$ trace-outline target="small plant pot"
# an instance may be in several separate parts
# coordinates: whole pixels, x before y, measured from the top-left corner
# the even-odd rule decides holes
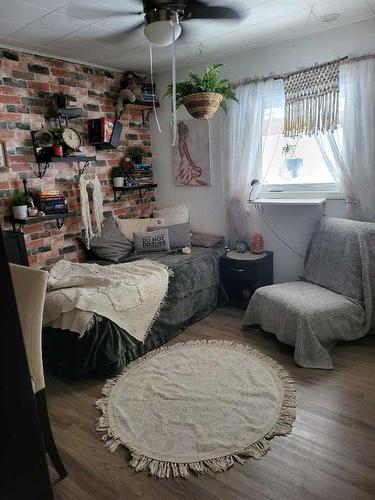
[[[289,172],[291,177],[293,178],[297,178],[299,174],[301,168],[303,164],[303,159],[301,158],[290,158],[286,160],[286,164],[288,172]]]
[[[24,205],[20,206],[12,206],[14,218],[19,219],[24,219],[28,217],[28,209],[27,205]]]
[[[53,155],[57,157],[62,157],[63,155],[63,146],[59,145],[59,146],[54,145],[56,146],[53,146]]]
[[[200,93],[196,93],[183,97],[183,103],[191,116],[197,119],[208,120],[212,118],[219,108],[223,98],[221,94],[209,92],[204,92]]]
[[[113,186],[116,187],[123,187],[124,185],[124,178],[122,177],[114,177],[113,180]]]

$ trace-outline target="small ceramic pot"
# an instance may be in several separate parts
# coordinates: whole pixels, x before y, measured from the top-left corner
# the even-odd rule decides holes
[[[113,183],[114,187],[123,187],[124,185],[124,178],[122,177],[114,177],[113,179]]]
[[[38,208],[29,208],[28,211],[28,213],[30,217],[34,217],[38,215]]]
[[[54,145],[53,148],[53,152],[54,156],[58,157],[62,157],[63,155],[63,146],[59,145],[59,146]]]
[[[22,205],[24,206],[13,206],[13,214],[16,219],[24,219],[28,217],[28,209],[27,205]]]

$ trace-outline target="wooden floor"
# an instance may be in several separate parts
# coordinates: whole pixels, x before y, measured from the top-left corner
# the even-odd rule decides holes
[[[122,447],[112,454],[107,451],[95,432],[95,420],[98,415],[93,403],[99,396],[103,380],[91,378],[74,382],[47,377],[47,391],[50,415],[57,443],[69,474],[67,478],[54,484],[55,500],[178,500],[225,500],[234,499],[311,500],[367,500],[375,498],[375,337],[368,337],[356,342],[337,345],[333,354],[335,371],[326,371],[302,369],[293,364],[292,349],[281,344],[271,335],[253,331],[240,331],[241,311],[223,307],[202,321],[190,327],[177,338],[177,342],[206,338],[225,339],[247,343],[270,355],[288,369],[297,386],[297,417],[291,436],[273,438],[272,448],[265,458],[258,461],[250,460],[244,465],[236,464],[230,471],[211,476],[201,476],[188,479],[157,480],[142,472],[136,473],[127,463],[129,453]],[[52,481],[57,477],[50,468]]]

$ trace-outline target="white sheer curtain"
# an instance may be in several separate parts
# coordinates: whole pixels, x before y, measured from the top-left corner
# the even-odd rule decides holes
[[[342,127],[342,141],[336,132],[330,132],[324,136],[320,134],[317,139],[328,168],[348,198],[347,211],[347,217],[375,222],[375,59],[372,58],[342,65],[340,71],[341,93],[344,97],[344,108],[341,119]]]
[[[238,239],[248,239],[250,232],[250,218],[249,213],[246,209],[246,203],[249,196],[251,179],[262,180],[262,153],[264,142],[261,135],[267,136],[267,127],[271,121],[272,109],[271,102],[276,94],[281,95],[275,89],[280,87],[280,83],[270,79],[266,81],[254,82],[239,86],[236,90],[236,94],[239,100],[239,104],[233,103],[229,106],[228,115],[220,114],[213,127],[219,127],[220,132],[216,136],[219,142],[218,146],[223,175],[223,195],[226,206],[226,234],[227,240],[232,246]]]

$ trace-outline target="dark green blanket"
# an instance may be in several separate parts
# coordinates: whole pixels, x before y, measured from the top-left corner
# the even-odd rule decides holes
[[[46,327],[43,331],[43,351],[46,365],[58,373],[72,377],[81,376],[92,372],[107,376],[117,373],[131,361],[160,346],[177,335],[189,325],[205,317],[216,308],[219,282],[219,257],[225,253],[224,248],[208,248],[194,247],[190,255],[149,253],[147,255],[133,254],[128,260],[147,258],[164,263],[172,270],[174,275],[170,279],[165,303],[150,333],[144,343],[136,340],[109,319],[95,315],[93,324],[81,338],[74,332]]]

